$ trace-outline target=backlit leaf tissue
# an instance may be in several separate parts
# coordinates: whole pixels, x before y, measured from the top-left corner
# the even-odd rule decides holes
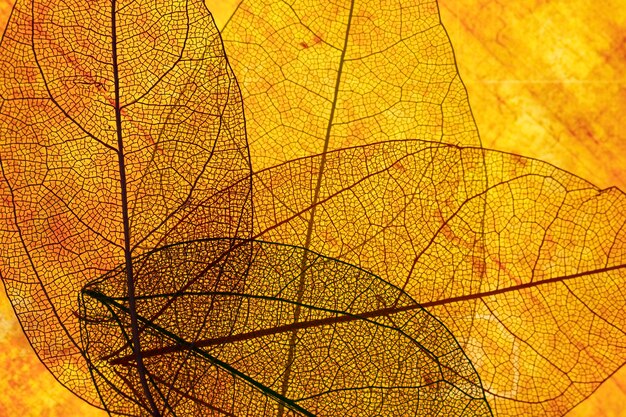
[[[618,186],[598,187],[572,172],[531,156],[486,146],[495,142],[480,135],[437,0],[386,1],[250,0],[223,2],[145,0],[18,0],[8,11],[0,49],[0,272],[9,302],[39,360],[58,381],[53,389],[74,392],[89,415],[144,416],[562,416],[574,412],[623,366],[625,357],[626,197]],[[1,415],[69,415],[62,401],[11,409],[0,404]],[[30,383],[25,379],[8,383],[16,393]],[[2,357],[14,370],[20,362]]]

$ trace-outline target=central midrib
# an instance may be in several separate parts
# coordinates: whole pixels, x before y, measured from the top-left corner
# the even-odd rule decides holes
[[[130,228],[126,174],[120,95],[120,85],[118,63],[117,40],[116,11],[116,0],[111,0],[111,23],[112,55],[115,102],[115,116],[118,160],[120,180],[120,194],[123,225],[124,243],[125,271],[126,270],[129,311],[131,322],[132,348],[137,364],[137,370],[144,393],[151,409],[149,410],[154,417],[160,417],[160,413],[150,390],[146,376],[147,372],[143,361],[140,342],[138,321],[135,296],[135,286],[133,272],[131,241],[131,232]]]
[[[352,0],[350,6],[346,28],[344,42],[340,59],[334,91],[324,143],[314,194],[311,213],[307,227],[306,237],[304,247],[304,251],[300,268],[300,274],[297,297],[297,305],[294,312],[294,324],[298,323],[301,309],[299,304],[301,304],[304,291],[305,277],[308,259],[308,251],[310,247],[315,220],[316,210],[322,184],[327,156],[337,104],[345,59],[348,46],[351,24],[356,0]],[[285,373],[283,377],[280,394],[285,397],[288,389],[292,365],[295,357],[296,340],[298,331],[297,329],[292,332],[289,342],[289,350],[287,356]],[[284,414],[284,408],[281,403],[278,415],[280,417]]]

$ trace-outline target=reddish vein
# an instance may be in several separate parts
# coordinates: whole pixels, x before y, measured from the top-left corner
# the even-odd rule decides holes
[[[361,314],[337,316],[314,320],[297,322],[286,325],[216,338],[205,339],[193,342],[189,346],[177,344],[142,352],[143,358],[189,350],[193,348],[201,348],[243,341],[288,332],[293,332],[309,328],[325,326],[390,315],[404,312],[447,304],[474,300],[539,286],[602,273],[606,273],[625,268],[626,264],[614,266],[540,281],[532,282],[491,291],[444,299],[436,301],[399,307],[390,307]],[[136,356],[128,355],[109,361],[114,365],[128,365]]]
[[[296,322],[281,326],[228,336],[197,341],[191,344],[195,348],[200,348],[248,340],[266,336],[295,331],[309,328],[332,325],[383,316],[421,308],[419,304],[412,304],[408,306],[387,308],[369,312],[363,314],[335,316],[322,319]],[[167,354],[191,349],[191,346],[177,345],[148,350],[141,353],[144,358]],[[117,358],[110,361],[112,365],[121,364],[126,364],[135,358],[132,354],[124,357]]]

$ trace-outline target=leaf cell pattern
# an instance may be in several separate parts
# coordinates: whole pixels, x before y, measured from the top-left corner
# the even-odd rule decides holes
[[[308,241],[308,247],[371,271],[406,291],[452,330],[479,373],[495,415],[562,415],[623,365],[625,341],[624,292],[626,197],[619,189],[600,190],[587,182],[543,162],[501,152],[406,139],[345,149],[293,161],[255,174],[254,193],[259,237],[264,239],[303,244],[311,215],[315,217],[315,226]],[[304,187],[317,172],[322,158],[327,165],[317,203],[312,206],[309,191]],[[472,180],[483,172],[483,163],[489,168],[486,182]]]
[[[207,236],[246,237],[251,229],[250,183],[241,182],[227,193],[215,194],[220,185],[250,177],[250,162],[247,149],[241,95],[226,58],[219,34],[203,2],[101,2],[97,3],[21,1],[16,4],[1,44],[0,122],[2,177],[2,277],[17,314],[35,350],[52,373],[80,396],[93,403],[99,402],[81,352],[76,296],[85,283],[123,263],[132,268],[131,256],[166,244]]]
[[[46,2],[31,0],[17,3],[0,45],[0,125],[2,280],[20,321],[37,354],[58,380],[84,399],[114,415],[143,416],[270,415],[337,415],[562,416],[624,364],[625,195],[617,188],[603,190],[539,160],[483,149],[436,1],[387,1],[243,0],[220,35],[204,3],[152,1]]]
[[[225,45],[232,64],[240,79],[249,122],[248,134],[254,166],[255,237],[298,245],[359,266],[404,289],[451,328],[478,370],[496,415],[563,415],[623,365],[625,295],[621,289],[624,281],[624,193],[615,187],[603,191],[570,174],[536,160],[480,148],[480,140],[454,60],[454,54],[439,18],[436,1],[401,2],[355,1],[326,2],[310,0],[276,1],[243,1],[224,30]],[[262,146],[291,141],[279,151],[267,152]],[[303,131],[293,128],[302,118],[312,127]],[[327,125],[314,123],[321,116]]]
[[[454,338],[443,325],[399,289],[356,267],[294,247],[262,242],[208,240],[183,243],[150,253],[137,260],[136,289],[137,311],[144,330],[142,336],[143,355],[152,385],[162,400],[163,415],[231,415],[263,416],[269,415],[328,416],[428,415],[487,416],[491,414],[475,371]],[[92,361],[94,378],[108,410],[142,416],[147,403],[135,390],[138,385],[130,338],[125,270],[121,267],[81,291],[85,344]],[[135,412],[128,409],[128,398],[137,404]],[[284,355],[291,348],[293,355]]]
[[[273,0],[253,1],[243,0],[222,32],[227,53],[241,84],[248,116],[248,138],[255,169],[267,168],[292,159],[342,148],[388,140],[419,139],[471,146],[481,146],[465,90],[457,70],[454,53],[445,29],[440,20],[437,1],[433,0],[400,2],[353,0],[327,2],[314,0]]]

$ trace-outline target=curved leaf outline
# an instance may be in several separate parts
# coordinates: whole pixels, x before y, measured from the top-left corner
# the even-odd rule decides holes
[[[23,0],[16,3],[0,45],[0,147],[2,211],[1,245],[2,279],[17,315],[35,351],[57,379],[80,397],[96,405],[100,401],[91,381],[80,340],[76,295],[86,283],[124,262],[129,272],[128,284],[132,301],[132,256],[164,245],[202,237],[248,237],[252,226],[250,167],[241,94],[227,60],[219,32],[203,2],[196,0],[180,2],[139,2],[120,0],[92,2],[81,7],[70,1]],[[239,184],[223,194],[215,194],[216,189],[235,182]],[[139,338],[135,329],[133,345],[139,353]],[[150,398],[144,377],[142,387]]]
[[[248,133],[253,160],[262,159],[255,175],[256,238],[299,245],[362,267],[403,288],[451,328],[486,382],[487,396],[497,415],[563,416],[624,364],[624,293],[624,197],[619,189],[602,190],[572,175],[532,159],[482,149],[449,41],[430,43],[434,32],[446,33],[439,19],[436,1],[403,2],[401,6],[388,2],[349,0],[329,4],[314,1],[243,0],[224,30],[225,47],[240,80],[250,122]],[[443,68],[434,76],[447,81],[458,100],[446,103],[448,97],[423,94],[433,72],[423,70],[424,78],[406,80],[415,54],[420,68]],[[432,103],[438,118],[431,136],[417,127],[429,117],[398,119],[398,110],[412,93],[414,114],[424,115]],[[301,147],[292,152],[290,146],[266,155],[260,145],[290,140]],[[307,120],[307,130],[298,129],[300,119]],[[423,58],[417,50],[437,52]],[[322,79],[321,90],[311,87]],[[465,135],[449,135],[450,129]]]
[[[610,200],[612,201],[611,205],[615,207],[619,207],[619,192],[608,190],[604,196],[600,199],[595,200],[596,202],[602,200],[607,201],[605,200]],[[621,251],[621,247],[618,245],[612,246],[618,248],[614,251],[612,250],[608,251],[609,255],[613,256],[616,259],[621,259],[619,258]],[[492,291],[487,291],[491,295],[497,295],[500,293],[496,294],[498,290],[501,293],[507,292],[505,287],[501,289],[497,289]],[[610,310],[610,306],[600,305],[602,306],[597,306],[602,309],[602,313],[605,314],[607,309]],[[583,188],[586,189],[590,192],[589,196],[590,195],[592,191],[594,191],[592,187],[589,187],[588,185]],[[616,237],[615,242],[616,242],[620,239],[616,239],[621,236],[619,230],[616,235],[614,234]],[[436,301],[432,301],[435,303],[446,304],[444,300],[440,300]],[[618,319],[619,321],[620,316],[614,313],[612,319]],[[617,271],[619,272],[620,265],[616,263],[615,268],[617,268],[613,271]],[[615,276],[615,282],[619,282],[620,281],[620,277],[619,274],[616,278]],[[531,287],[527,285],[529,283],[524,283],[520,285],[526,285],[524,286]],[[617,201],[617,203],[615,198],[612,198],[616,195],[618,196]],[[548,279],[546,283],[546,284],[550,284],[550,279]],[[511,407],[510,410],[515,410],[515,407]],[[446,230],[445,226],[442,230],[442,231],[446,231]],[[620,326],[616,326],[616,327],[619,331]],[[612,193],[613,197],[609,198]],[[589,201],[593,201],[593,199],[589,199]],[[621,298],[617,301],[621,302]],[[619,302],[617,306],[619,309]],[[470,310],[470,317],[472,313]],[[515,157],[511,159],[515,160]],[[613,229],[613,231],[614,231],[618,229]],[[433,306],[435,306],[436,307],[437,306],[433,304]],[[587,224],[585,223],[580,223],[583,224]],[[576,274],[571,274],[574,275],[578,275]],[[567,400],[566,402],[570,400],[565,399]],[[592,298],[594,297],[589,296]],[[567,405],[564,406],[567,407]],[[619,221],[619,216],[618,219]]]
[[[143,357],[153,392],[159,393],[161,413],[175,415],[300,415],[306,416],[443,415],[471,416],[491,414],[476,373],[456,341],[443,325],[399,289],[356,267],[296,247],[257,241],[202,240],[182,243],[153,251],[137,259],[136,291],[137,311],[144,329],[142,336]],[[82,290],[83,335],[95,381],[107,409],[115,413],[145,414],[149,407],[145,398],[137,389],[136,361],[129,347],[131,325],[124,267],[120,267]],[[133,411],[128,406],[129,398],[136,404]]]

